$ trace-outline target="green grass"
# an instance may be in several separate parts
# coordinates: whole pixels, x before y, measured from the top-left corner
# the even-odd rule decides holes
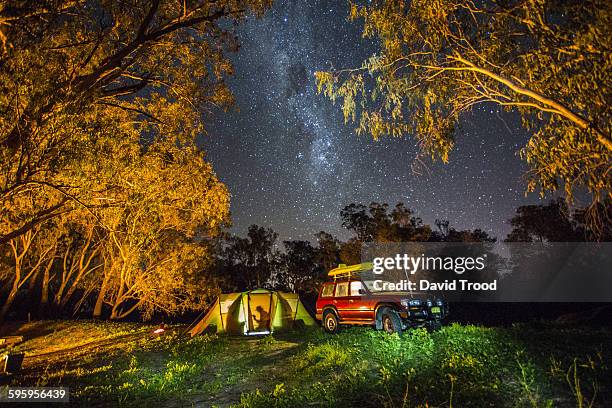
[[[91,322],[42,322],[22,329],[33,337],[17,348],[27,353],[23,372],[10,379],[13,385],[69,386],[74,405],[177,406],[292,407],[297,406],[351,406],[416,407],[420,406],[473,407],[500,406],[523,407],[573,406],[577,407],[602,406],[611,398],[610,353],[612,346],[611,330],[541,324],[518,325],[507,328],[493,328],[453,325],[433,333],[421,329],[410,331],[399,337],[364,328],[345,329],[338,335],[327,335],[318,330],[254,338],[234,338],[203,336],[189,339],[182,335],[183,327],[170,327],[167,334],[157,337],[151,335],[153,326]]]

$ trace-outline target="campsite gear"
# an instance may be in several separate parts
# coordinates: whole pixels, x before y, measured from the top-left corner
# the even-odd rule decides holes
[[[0,337],[0,348],[9,347],[16,345],[22,342],[23,340],[23,336],[7,336],[3,337]]]
[[[8,354],[4,356],[4,360],[3,373],[13,373],[18,372],[21,368],[24,358],[25,353],[11,353],[13,354]]]
[[[205,315],[194,327],[190,332],[192,337],[203,332],[210,333],[223,333],[237,335],[252,335],[265,334],[295,328],[302,328],[306,326],[313,326],[317,324],[310,315],[296,294],[259,289],[245,292],[222,294],[218,297]]]
[[[156,335],[161,335],[165,333],[165,324],[163,323],[161,323],[159,327],[153,331],[153,334]]]

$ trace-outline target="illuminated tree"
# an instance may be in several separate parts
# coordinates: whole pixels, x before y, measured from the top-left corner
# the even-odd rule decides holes
[[[102,304],[111,305],[111,319],[121,319],[138,309],[146,318],[156,311],[172,314],[192,307],[197,299],[205,299],[207,292],[214,289],[199,273],[211,260],[204,241],[217,235],[229,218],[229,195],[225,187],[217,178],[199,150],[194,147],[178,147],[170,143],[152,145],[118,173],[115,181],[117,188],[106,198],[123,204],[101,209],[94,213],[109,234],[102,249],[105,262],[96,304],[95,317],[100,317]]]
[[[112,318],[121,318],[137,310],[145,317],[158,310],[173,314],[205,299],[215,286],[205,280],[202,269],[210,260],[208,241],[229,218],[229,194],[195,144],[195,137],[204,133],[204,122],[210,110],[230,108],[234,99],[224,81],[233,69],[225,54],[238,48],[233,28],[247,13],[261,14],[269,5],[269,0],[165,1],[0,1],[0,240],[4,314],[21,291],[40,300],[41,309],[50,304],[56,312],[70,305],[77,310],[95,295],[94,315],[101,316],[104,305],[110,305]]]
[[[203,130],[203,116],[212,109],[224,109],[231,105],[232,97],[224,81],[233,70],[224,53],[238,46],[230,24],[241,19],[249,12],[262,13],[270,3],[266,0],[172,1],[167,0],[95,1],[46,0],[42,1],[0,1],[0,216],[1,222],[0,245],[18,236],[44,221],[77,208],[94,209],[111,204],[100,201],[110,187],[94,164],[106,151],[100,149],[97,137],[102,134],[112,143],[122,144],[122,131],[136,131],[145,143],[160,138],[173,140],[178,144],[190,144]],[[33,203],[28,210],[15,205],[24,195]]]
[[[524,127],[532,133],[530,139],[519,153],[530,166],[527,192],[564,189],[570,201],[576,189],[585,188],[591,193],[594,205],[610,198],[610,187],[612,112],[609,107],[612,60],[609,47],[612,23],[612,5],[609,1],[505,0],[469,1],[445,0],[375,0],[363,6],[351,2],[350,20],[363,20],[363,37],[377,39],[381,51],[366,60],[361,67],[317,73],[318,90],[334,101],[340,101],[346,122],[356,122],[358,134],[369,133],[375,140],[385,136],[400,137],[411,134],[421,149],[415,163],[422,163],[423,156],[448,162],[449,154],[455,143],[454,131],[462,115],[482,104],[497,104],[506,110],[520,112]]]

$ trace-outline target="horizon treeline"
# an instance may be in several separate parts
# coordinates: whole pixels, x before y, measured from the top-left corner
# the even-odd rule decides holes
[[[202,309],[220,292],[267,288],[298,293],[308,300],[313,300],[328,271],[341,263],[352,264],[361,262],[361,245],[370,242],[494,242],[498,240],[480,229],[458,230],[447,220],[436,220],[433,226],[426,224],[401,202],[391,208],[388,204],[374,202],[368,205],[351,203],[340,212],[343,227],[350,231],[351,237],[344,242],[323,230],[315,234],[312,242],[305,240],[278,241],[278,234],[271,228],[251,224],[244,238],[223,230],[217,237],[201,240],[197,245],[202,251],[181,252],[192,258],[185,269],[172,265],[158,268],[153,272],[143,267],[122,278],[131,284],[127,290],[130,294],[123,299],[125,312],[117,315],[118,289],[109,274],[115,272],[107,262],[112,261],[104,251],[105,233],[98,228],[69,230],[49,247],[36,243],[36,234],[26,236],[32,241],[14,249],[21,258],[1,257],[3,274],[0,278],[2,306],[6,316],[22,319],[29,315],[36,318],[73,317],[121,319],[126,318],[148,319],[155,315],[171,316]],[[579,210],[570,213],[564,201],[556,200],[544,205],[520,206],[510,221],[512,229],[504,241],[537,242],[562,242],[595,240],[595,235],[589,232]],[[607,225],[605,241],[612,238],[612,229]],[[12,292],[18,278],[21,284]]]

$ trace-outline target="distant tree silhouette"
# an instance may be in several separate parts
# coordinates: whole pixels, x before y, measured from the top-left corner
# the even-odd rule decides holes
[[[387,203],[372,202],[368,205],[352,203],[344,207],[340,213],[343,226],[354,235],[345,241],[340,240],[329,233],[322,231],[315,234],[316,241],[312,242],[303,240],[283,241],[283,250],[277,249],[277,240],[278,234],[271,229],[254,225],[250,225],[246,238],[226,233],[217,246],[217,259],[215,275],[219,280],[221,289],[225,291],[240,291],[262,287],[294,292],[310,298],[316,295],[322,281],[327,280],[327,272],[341,264],[355,264],[361,262],[363,244],[371,243],[434,242],[494,243],[496,239],[481,229],[461,230],[454,228],[448,220],[435,220],[435,231],[403,203],[397,203],[391,210]]]
[[[315,235],[318,243],[317,252],[317,261],[324,271],[328,271],[338,265],[340,261],[341,242],[331,234],[321,231]]]
[[[255,225],[251,225],[248,229],[247,236],[243,238],[235,235],[228,234],[223,244],[221,244],[217,268],[222,284],[222,288],[226,290],[243,290],[264,287],[275,269],[279,259],[279,253],[275,246],[278,234],[271,229]]]
[[[317,292],[319,280],[323,271],[323,267],[319,262],[318,248],[313,246],[309,241],[297,240],[295,241],[284,241],[285,253],[280,256],[280,263],[277,274],[276,287],[280,289],[286,289],[303,294],[310,292]]]
[[[389,242],[420,241],[427,240],[431,233],[431,229],[428,225],[424,225],[420,217],[415,217],[413,211],[407,208],[403,203],[398,203],[389,213],[389,204],[373,202],[368,206],[353,203],[348,205],[341,211],[342,225],[356,235],[356,239],[361,242]]]
[[[496,242],[496,237],[490,237],[488,233],[480,229],[468,230],[457,230],[450,226],[450,222],[447,220],[436,220],[435,223],[437,230],[432,233],[429,239],[430,242]]]
[[[612,229],[611,225],[612,211],[610,204],[599,209],[598,214],[604,214],[603,220],[598,223],[588,223],[586,217],[590,212],[585,209],[578,209],[570,211],[565,201],[560,199],[550,201],[547,205],[533,205],[521,206],[516,210],[516,214],[510,221],[512,229],[506,238],[506,242],[570,242],[585,241],[612,241]],[[596,232],[588,227],[596,224],[599,228]]]

